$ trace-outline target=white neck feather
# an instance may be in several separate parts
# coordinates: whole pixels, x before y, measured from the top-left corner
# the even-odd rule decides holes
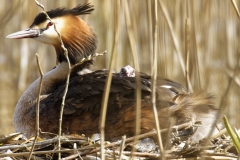
[[[17,132],[27,132],[28,128],[26,127],[22,128],[24,119],[22,116],[24,116],[27,109],[28,108],[34,105],[35,105],[38,94],[38,90],[40,81],[40,78],[39,78],[33,82],[27,89],[23,94],[19,100],[16,106],[14,114],[14,126]],[[44,75],[42,85],[42,89],[41,96],[43,96],[50,93],[52,85],[58,81],[66,79],[68,72],[68,65],[66,62],[62,62],[55,68],[48,72]]]
[[[42,90],[41,95],[43,95],[48,94],[48,93],[51,89],[52,84],[56,82],[57,81],[66,79],[68,72],[68,64],[64,62],[62,62],[55,68],[45,74],[43,78],[42,86]],[[24,99],[24,101],[29,101],[27,102],[34,101],[35,101],[38,95],[38,90],[40,81],[40,77],[32,83],[23,94],[19,100],[19,102],[18,103]]]

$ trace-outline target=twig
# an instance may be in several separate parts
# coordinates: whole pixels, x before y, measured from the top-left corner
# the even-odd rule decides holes
[[[16,145],[0,146],[0,151],[3,150],[7,150],[11,149],[9,150],[18,149],[25,149],[33,145],[31,144],[33,143],[28,143],[26,144]],[[49,145],[57,142],[58,141],[58,137],[54,137],[56,138],[46,140],[41,142],[36,142],[35,146],[36,147],[34,148],[39,147],[37,148]],[[78,142],[76,143],[82,144],[82,145],[87,143],[89,141],[85,140],[70,140],[64,137],[63,137],[59,140],[61,140],[61,143]]]
[[[105,135],[105,131],[104,133],[105,128],[106,114],[108,101],[109,97],[110,87],[112,79],[112,71],[114,64],[115,66],[116,54],[116,50],[118,42],[119,36],[119,20],[120,20],[119,16],[120,6],[119,1],[117,1],[117,18],[115,39],[114,44],[114,48],[111,57],[109,69],[108,76],[105,84],[103,96],[101,106],[100,119],[100,123],[99,128],[101,137],[100,142],[101,140],[101,160],[104,160],[105,158],[104,151]]]
[[[235,1],[233,0],[231,0],[233,6],[238,16],[238,18],[240,18],[240,14],[237,6]]]
[[[67,149],[65,150],[58,150],[42,151],[34,151],[32,154],[34,155],[43,154],[47,154],[60,153],[58,152],[65,153],[74,153],[75,149]],[[29,154],[29,152],[22,152],[20,153],[8,153],[0,154],[0,157],[5,157],[10,156],[14,157],[23,156],[28,156]],[[88,149],[78,149],[79,151],[82,150],[90,150]]]
[[[36,114],[36,127],[37,135],[39,135],[39,112],[40,98],[42,88],[43,74],[43,73],[39,59],[39,55],[37,53],[36,55],[37,63],[40,75],[40,81],[38,93],[37,103]]]
[[[121,142],[119,156],[120,154],[119,159],[120,160],[122,159],[122,153],[124,149],[126,137],[125,135],[123,136],[122,137],[122,141]]]
[[[227,132],[226,128],[224,128],[224,129],[220,131],[214,135],[211,136],[211,139],[214,139],[221,136]]]
[[[57,152],[66,153],[73,153],[74,151],[74,149],[69,149],[67,150],[63,150],[57,151],[59,150],[43,151],[37,151],[33,152],[33,155],[50,154],[59,153]],[[23,152],[19,153],[8,153],[0,154],[0,157],[7,157],[11,156],[12,157],[26,156],[30,153],[28,152]],[[159,154],[143,153],[137,152],[132,153],[132,154],[136,156],[149,157],[156,158],[160,156]],[[206,154],[203,153],[203,155],[222,156],[235,157],[237,156],[226,155],[222,153]],[[63,160],[67,160],[72,159],[78,157],[78,154],[76,154],[63,158]],[[175,156],[171,155],[172,151],[167,151],[168,154],[167,154],[166,158],[172,158],[170,157],[176,158],[176,154]],[[123,154],[126,155],[131,155],[131,153],[132,152],[124,151],[123,150]],[[118,156],[120,154],[119,151],[115,151],[115,152]],[[114,151],[107,151],[104,153],[111,153]],[[84,153],[83,151],[82,153]]]
[[[16,138],[20,136],[21,135],[23,134],[19,132],[15,133],[14,133],[6,135],[0,135],[0,144],[2,144],[3,142],[3,144],[8,141],[14,138]]]
[[[107,51],[104,51],[100,53],[95,53],[92,55],[90,55],[86,58],[82,58],[81,61],[73,65],[72,64],[71,70],[72,70],[76,67],[84,63],[85,62],[86,62],[98,56],[101,56],[107,53]]]
[[[37,138],[39,135],[39,113],[40,97],[42,88],[43,74],[40,63],[39,58],[39,56],[36,52],[36,58],[39,71],[40,75],[40,79],[38,93],[36,108],[36,133],[31,149],[28,159],[29,160],[31,159],[32,153],[34,149]]]
[[[61,107],[60,111],[59,124],[58,137],[59,135],[58,148],[60,151],[61,146],[60,142],[60,138],[62,129],[62,121],[63,113],[65,102],[66,95],[68,90],[69,82],[71,70],[71,66],[68,55],[68,51],[65,47],[62,40],[61,35],[57,30],[56,27],[55,23],[54,23],[48,15],[43,5],[41,4],[36,0],[35,0],[36,4],[40,7],[42,8],[44,14],[46,15],[47,19],[49,19],[54,25],[54,29],[57,34],[58,34],[58,38],[61,44],[62,49],[64,50],[64,54],[68,64],[68,73],[66,79],[66,83],[64,93],[62,99]],[[61,154],[59,151],[58,157],[58,159],[61,159]]]
[[[49,154],[54,153],[60,153],[58,152],[65,153],[73,153],[74,151],[74,149],[70,149],[66,150],[60,150],[42,151],[37,151],[33,152],[33,155]],[[132,154],[136,156],[142,156],[152,158],[150,157],[154,158],[154,157],[156,158],[160,156],[159,154],[143,153],[137,152],[131,153],[133,152],[123,151],[123,154],[127,155],[131,155]],[[11,157],[28,156],[29,154],[29,152],[24,152],[20,153],[8,153],[0,154],[0,157]],[[228,155],[224,153],[210,153],[204,152],[200,154],[204,156],[225,156],[235,158],[238,156],[232,155]],[[166,157],[167,158],[176,158],[176,156],[171,155],[172,151],[171,150],[166,152],[169,153]],[[71,158],[75,158],[78,156],[76,155],[71,155]],[[114,151],[106,151],[106,153],[111,153]],[[66,157],[65,157],[64,160],[71,159]],[[119,155],[119,151],[115,151],[117,155],[118,153]],[[82,149],[77,149],[80,150]],[[83,151],[82,153],[84,153]]]
[[[100,151],[100,148],[97,148],[95,147],[99,145],[94,144],[92,145],[91,145],[77,149],[77,151],[82,151],[81,153],[77,153],[75,156],[77,157],[82,156],[89,154],[92,154]],[[32,155],[40,154],[57,153],[61,152],[61,153],[65,152],[66,153],[72,153],[76,152],[76,149],[69,149],[67,150],[60,150],[42,151],[38,151],[32,152]],[[0,150],[17,149],[26,149],[32,145],[32,143],[28,143],[30,144],[19,145],[5,146],[0,147]],[[57,141],[58,143],[58,137],[51,139],[43,141],[44,142],[36,142],[36,146],[40,147],[56,143]],[[29,152],[24,152],[20,153],[14,153],[10,154],[8,153],[0,154],[0,157],[13,156],[25,156],[29,155]],[[143,138],[155,136],[157,133],[155,130],[144,134],[140,134],[137,139],[141,139]],[[181,125],[172,127],[171,129],[178,130],[180,130],[188,127],[193,124],[189,122],[190,123],[185,123]],[[114,146],[118,146],[124,143],[120,141],[118,141],[110,144],[108,144],[103,147],[108,148],[110,148]],[[125,140],[125,144],[126,143],[134,141],[135,137],[130,137]],[[68,143],[72,141],[65,138],[61,138],[61,143]],[[84,144],[88,141],[86,140],[82,140],[82,142],[79,140],[76,141],[80,144]],[[162,128],[161,133],[166,132],[170,129],[163,129]]]
[[[160,126],[159,122],[157,109],[156,102],[156,88],[157,70],[157,62],[158,42],[158,9],[158,5],[157,0],[154,1],[155,5],[155,22],[154,39],[154,43],[153,52],[154,50],[153,57],[153,66],[151,67],[152,69],[152,83],[151,87],[152,87],[151,97],[153,110],[155,123],[156,125],[157,135],[158,143],[161,155],[163,155],[160,157],[164,160],[165,159],[164,152],[161,135],[160,132]]]
[[[135,117],[136,115],[135,122],[135,138],[134,143],[136,143],[138,139],[139,138],[137,138],[140,133],[141,115],[141,94],[140,90],[141,86],[140,79],[140,73],[139,75],[140,70],[138,58],[138,53],[136,47],[136,41],[134,37],[133,27],[132,26],[129,10],[128,2],[125,0],[122,1],[124,8],[124,12],[127,28],[128,36],[130,41],[130,45],[131,47],[134,64],[134,67],[136,71],[136,77],[135,75],[136,81],[136,88],[135,92],[136,104],[136,108]],[[133,150],[134,152],[134,149]]]
[[[157,153],[153,154],[155,153],[145,153],[137,152],[123,151],[123,154],[127,156],[133,155],[135,156],[142,157],[146,157],[152,159],[152,158],[155,159],[160,157],[161,155]],[[224,156],[234,158],[238,157],[237,156],[229,154],[223,153],[218,153],[206,152],[206,151],[201,153],[202,156]],[[182,156],[177,154],[178,153],[171,150],[167,150],[166,153],[167,153],[166,156],[167,159],[172,159],[183,158]],[[114,151],[109,150],[105,150],[105,154],[113,154]],[[120,155],[120,152],[119,151],[115,151],[116,156],[117,155]],[[201,149],[201,147],[195,147],[193,148],[200,149]],[[195,160],[197,158],[196,155],[194,156]],[[188,155],[187,157],[189,157],[191,159]],[[210,148],[212,148],[211,146]],[[65,160],[65,158],[63,159]],[[219,159],[218,157],[217,159]]]

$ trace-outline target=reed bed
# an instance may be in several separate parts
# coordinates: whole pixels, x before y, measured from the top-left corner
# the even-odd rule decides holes
[[[101,1],[95,0],[90,1],[82,0],[54,1],[40,0],[47,10],[62,6],[71,8],[81,3],[89,2],[95,6],[95,11],[90,15],[81,16],[82,18],[90,24],[98,36],[98,53],[107,50],[107,54],[97,58],[94,68],[96,70],[110,67],[117,72],[124,66],[129,65],[134,66],[135,70],[151,74],[155,73],[158,76],[166,77],[185,85],[190,91],[197,91],[204,90],[216,96],[215,102],[217,107],[222,106],[220,118],[223,114],[227,116],[231,125],[239,128],[239,107],[240,101],[239,97],[240,93],[239,66],[240,46],[239,42],[240,34],[239,18],[236,10],[240,4],[236,2],[236,8],[234,8],[233,1],[204,0],[184,1],[166,0],[152,1],[143,0],[137,1],[132,0],[126,1],[122,0],[121,2],[108,0]],[[12,121],[12,117],[15,105],[17,101],[25,89],[39,76],[38,67],[35,58],[35,52],[39,53],[40,57],[40,62],[44,73],[54,67],[56,63],[54,51],[53,47],[41,44],[32,40],[10,40],[3,38],[8,34],[16,31],[28,28],[34,18],[41,10],[35,3],[35,1],[13,0],[3,0],[0,9],[0,24],[1,28],[0,33],[0,70],[2,74],[0,78],[0,128],[1,134],[8,134],[14,132]],[[116,54],[116,63],[111,66],[114,53]]]

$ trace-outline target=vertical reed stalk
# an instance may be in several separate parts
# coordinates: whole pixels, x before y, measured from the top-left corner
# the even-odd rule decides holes
[[[161,154],[161,159],[165,160],[164,150],[163,148],[161,135],[160,131],[160,127],[157,110],[156,101],[156,86],[157,72],[158,64],[157,66],[157,61],[158,43],[158,4],[157,0],[155,0],[154,3],[155,9],[154,7],[155,15],[155,25],[154,34],[154,38],[153,43],[154,41],[153,52],[153,64],[151,68],[152,68],[152,76],[151,74],[152,80],[152,86],[151,84],[152,90],[151,94],[153,110],[157,133],[158,143]]]
[[[114,46],[112,54],[110,61],[110,63],[108,75],[105,86],[103,96],[101,107],[100,122],[100,128],[99,128],[101,136],[101,159],[104,160],[105,158],[104,152],[105,134],[104,129],[105,131],[105,125],[106,117],[107,107],[109,95],[111,83],[112,77],[112,71],[115,64],[116,59],[116,55],[119,36],[119,23],[120,17],[119,19],[120,11],[120,3],[119,1],[115,1],[117,2],[117,11],[115,17],[116,15],[116,31],[115,35]]]
[[[136,88],[135,92],[136,102],[136,106],[135,117],[136,115],[135,122],[135,137],[134,144],[136,143],[138,139],[138,135],[140,134],[141,116],[141,94],[140,90],[141,86],[140,81],[140,73],[139,75],[140,70],[138,56],[138,54],[136,46],[137,45],[133,30],[132,23],[130,16],[129,8],[128,3],[130,1],[122,0],[124,8],[125,21],[126,21],[128,37],[129,37],[131,49],[132,50],[132,54],[134,63],[134,67],[136,72],[136,77],[135,75],[136,81]]]

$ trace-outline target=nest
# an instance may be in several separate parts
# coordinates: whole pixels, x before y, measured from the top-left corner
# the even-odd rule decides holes
[[[92,160],[101,159],[100,142],[100,134],[95,134],[90,138],[83,135],[64,135],[60,138],[56,137],[49,139],[42,139],[38,136],[34,142],[34,137],[28,139],[21,133],[14,133],[7,135],[2,135],[0,138],[0,159],[28,159],[31,154],[31,159],[35,159],[39,160],[44,159],[58,159],[59,155],[63,160],[74,159],[83,159]],[[172,135],[168,144],[168,150],[165,150],[163,155],[166,159],[191,158],[204,157],[214,159],[230,159],[237,158],[237,153],[230,138],[225,136],[220,132],[218,135],[212,136],[211,144],[203,147],[204,140],[194,144],[189,140],[182,141],[177,135],[178,131],[172,131]],[[134,141],[136,137],[127,138],[123,135],[123,139],[113,142],[104,142],[105,149],[104,151],[105,159],[127,159],[131,158],[136,159],[159,159],[161,156],[157,143],[151,138],[158,133],[155,130],[138,136],[139,141]],[[58,147],[58,143],[59,139],[61,143],[61,148]]]

